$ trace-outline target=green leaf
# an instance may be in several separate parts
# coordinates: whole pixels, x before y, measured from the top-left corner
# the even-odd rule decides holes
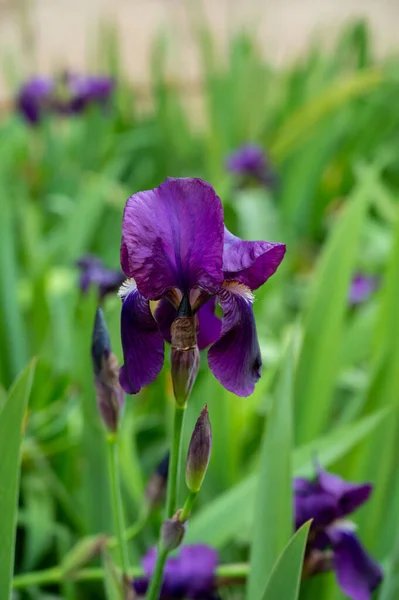
[[[0,598],[6,600],[10,598],[14,560],[16,525],[17,519],[20,460],[20,448],[22,439],[23,421],[32,384],[35,362],[32,362],[21,374],[13,385],[8,395],[8,399],[0,415],[0,513],[1,517],[0,524]]]
[[[275,600],[279,599],[290,600],[297,600],[299,595],[303,561],[308,534],[311,523],[310,520],[300,528],[291,539],[276,563],[268,581],[264,594],[261,597],[262,600]]]
[[[293,356],[290,350],[284,363],[278,389],[270,415],[267,422],[261,452],[257,494],[256,495],[253,533],[251,549],[250,570],[247,591],[247,599],[254,600],[260,599],[274,564],[290,538],[293,526],[292,505],[292,404]]]
[[[363,223],[370,194],[374,172],[362,170],[361,179],[346,208],[335,227],[323,251],[315,276],[304,327],[304,336],[297,369],[295,388],[295,405],[298,409],[296,436],[300,443],[308,442],[321,434],[328,425],[332,410],[333,393],[340,360],[340,349],[350,281],[355,268],[355,262]]]

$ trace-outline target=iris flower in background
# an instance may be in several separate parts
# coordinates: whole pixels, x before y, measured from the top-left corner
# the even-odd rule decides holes
[[[121,261],[122,269],[129,278],[121,288],[120,295],[123,301],[121,317],[121,332],[124,360],[120,378],[122,387],[129,393],[136,393],[155,379],[161,370],[164,362],[164,340],[170,341],[170,331],[182,299],[186,298],[192,312],[197,318],[197,343],[200,350],[209,346],[208,361],[211,371],[225,388],[243,397],[251,394],[261,373],[261,358],[252,306],[253,294],[275,272],[282,260],[285,252],[285,244],[262,241],[244,241],[230,233],[224,226],[222,203],[211,185],[199,179],[168,179],[157,188],[137,193],[128,199],[124,213],[122,227]],[[214,314],[216,299],[221,306],[224,315],[221,320]],[[149,301],[159,301],[153,314]]]
[[[371,484],[356,484],[348,482],[337,476],[317,467],[317,475],[314,481],[299,478],[294,481],[295,504],[295,523],[297,529],[308,520],[313,519],[309,535],[305,556],[304,576],[308,576],[331,569],[335,571],[339,585],[344,593],[353,600],[370,600],[372,592],[377,588],[383,577],[382,569],[367,553],[354,532],[354,524],[345,519],[369,499],[372,489]]]
[[[204,545],[183,546],[178,556],[169,557],[166,564],[160,600],[177,600],[186,598],[196,600],[217,600],[219,596],[215,592],[216,579],[215,575],[218,562],[218,554],[216,550]],[[140,596],[144,596],[147,590],[148,584],[155,566],[157,550],[153,548],[144,557],[142,563],[146,576],[133,581],[133,585],[136,593]]]
[[[357,273],[353,278],[351,284],[349,292],[349,304],[354,305],[360,304],[368,300],[373,293],[376,289],[378,285],[378,280],[375,276],[371,276],[360,273]]]
[[[93,286],[98,288],[100,299],[104,298],[107,294],[112,293],[117,291],[125,278],[123,273],[121,271],[107,268],[99,258],[89,254],[82,257],[76,261],[76,264],[81,271],[79,285],[82,292],[85,293]]]
[[[18,95],[16,103],[19,111],[30,124],[37,124],[44,114],[51,113],[66,115],[82,112],[88,105],[94,104],[106,106],[110,99],[114,89],[114,83],[112,79],[106,76],[89,76],[67,73],[59,77],[36,76],[27,81],[22,87]]]
[[[231,153],[226,159],[226,169],[240,178],[240,185],[244,185],[248,183],[257,183],[272,189],[276,186],[277,177],[263,148],[254,144],[247,144]]]

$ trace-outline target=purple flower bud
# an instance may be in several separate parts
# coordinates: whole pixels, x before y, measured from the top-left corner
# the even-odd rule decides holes
[[[210,459],[212,446],[212,431],[207,406],[205,405],[197,421],[191,438],[187,456],[186,469],[186,480],[187,486],[192,493],[197,493],[200,489],[207,470]]]
[[[196,317],[192,315],[191,307],[187,296],[184,295],[177,313],[177,317],[173,322],[171,328],[171,372],[175,399],[178,406],[183,408],[191,391],[198,373],[200,361],[199,349],[197,344]]]
[[[117,431],[124,403],[125,394],[119,383],[119,368],[117,359],[113,353],[112,355],[109,335],[101,308],[97,308],[92,338],[92,346],[91,350],[94,376],[94,380],[97,397],[97,401],[99,412],[105,426],[109,431],[114,433]]]
[[[161,542],[164,549],[170,552],[178,547],[181,543],[184,537],[185,533],[185,523],[180,522],[178,518],[173,517],[164,521],[161,528]]]

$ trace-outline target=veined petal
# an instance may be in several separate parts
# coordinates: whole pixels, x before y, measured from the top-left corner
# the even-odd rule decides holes
[[[164,343],[156,322],[152,315],[148,302],[138,291],[133,281],[130,286],[126,285],[121,290],[123,301],[121,315],[121,335],[124,359],[124,363],[120,371],[120,384],[127,393],[134,394],[139,392],[142,387],[151,383],[157,376],[162,369],[164,358]]]
[[[221,330],[221,320],[215,314],[216,296],[206,302],[197,312],[198,323],[197,344],[201,351],[219,339]],[[176,318],[176,310],[167,299],[162,299],[159,304],[156,310],[155,315],[159,328],[165,340],[170,343],[171,339],[170,329],[173,322]]]
[[[224,234],[223,269],[225,279],[236,281],[245,285],[252,290],[255,290],[265,283],[275,272],[283,259],[286,249],[285,244],[263,241],[245,241],[231,234],[225,227]]]
[[[340,530],[337,528],[331,528],[329,535],[330,541],[334,554],[334,565],[339,585],[344,593],[353,600],[370,600],[373,592],[381,582],[383,575],[383,571],[376,561],[367,553],[355,535],[351,532]]]
[[[215,376],[226,389],[240,396],[248,396],[253,392],[254,386],[261,374],[261,358],[252,306],[252,295],[249,289],[239,283],[232,283],[227,287],[223,287],[219,292],[219,302],[223,311],[221,337],[210,349],[208,353],[208,360],[210,368]]]
[[[346,516],[352,513],[364,503],[368,500],[372,491],[372,485],[368,483],[358,484],[346,481],[337,475],[328,472],[317,466],[317,482],[321,490],[330,495],[337,501],[337,519]]]
[[[196,286],[212,294],[216,292],[223,280],[222,266],[223,246],[223,212],[222,205],[212,186],[200,179],[182,178],[184,179],[168,179],[157,188],[137,193],[129,198],[125,208],[122,227],[121,264],[126,275],[135,279],[140,293],[148,299],[160,299],[169,288],[177,288],[186,293]]]

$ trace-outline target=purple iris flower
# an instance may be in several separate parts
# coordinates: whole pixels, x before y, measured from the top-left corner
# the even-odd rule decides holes
[[[376,277],[365,275],[366,274],[357,273],[353,278],[351,284],[349,294],[349,300],[350,304],[355,305],[360,304],[368,300],[369,298],[375,290],[378,284],[378,281]]]
[[[381,567],[368,555],[353,531],[353,525],[344,519],[367,501],[372,491],[371,483],[357,484],[348,482],[337,476],[317,467],[317,475],[315,480],[295,479],[294,485],[295,499],[295,523],[297,528],[310,519],[313,519],[310,531],[305,558],[305,573],[312,574],[332,568],[335,570],[338,582],[343,592],[352,600],[370,600],[372,593],[380,583],[383,575]]]
[[[215,589],[215,573],[218,563],[218,552],[208,546],[200,545],[183,546],[178,556],[169,557],[166,563],[160,600],[177,600],[185,598],[196,600],[216,600]],[[142,562],[146,577],[136,579],[133,584],[136,593],[140,596],[145,594],[155,566],[157,550],[153,547],[144,557]]]
[[[106,76],[87,76],[67,73],[59,77],[36,76],[25,83],[20,90],[17,100],[17,107],[26,120],[33,124],[37,124],[45,113],[68,114],[81,112],[90,104],[96,104],[104,106],[108,103],[114,88],[114,83],[112,79]]]
[[[99,291],[100,298],[117,291],[125,278],[123,273],[120,270],[108,269],[98,257],[89,254],[82,257],[76,261],[76,264],[79,268],[81,272],[79,284],[82,292],[86,293],[91,286],[97,286]]]
[[[229,155],[226,160],[226,166],[229,171],[239,176],[244,183],[251,181],[255,181],[267,187],[273,188],[276,183],[276,175],[265,152],[262,147],[254,144],[247,144],[236,150]]]
[[[246,396],[252,393],[261,371],[261,359],[252,305],[253,297],[252,291],[263,285],[279,266],[285,253],[285,244],[262,241],[244,241],[233,235],[224,227],[222,203],[211,185],[199,179],[168,179],[157,188],[137,193],[129,198],[125,208],[122,227],[121,262],[122,269],[129,278],[121,288],[120,295],[123,300],[121,319],[121,332],[124,360],[120,379],[122,387],[129,393],[136,393],[154,380],[161,370],[164,362],[164,340],[170,341],[170,331],[183,297],[188,299],[191,309],[197,320],[197,343],[200,350],[209,346],[208,362],[212,372],[225,388],[240,396]],[[224,315],[221,321],[214,313],[216,301],[220,304]],[[154,316],[150,308],[150,301],[159,301]]]

